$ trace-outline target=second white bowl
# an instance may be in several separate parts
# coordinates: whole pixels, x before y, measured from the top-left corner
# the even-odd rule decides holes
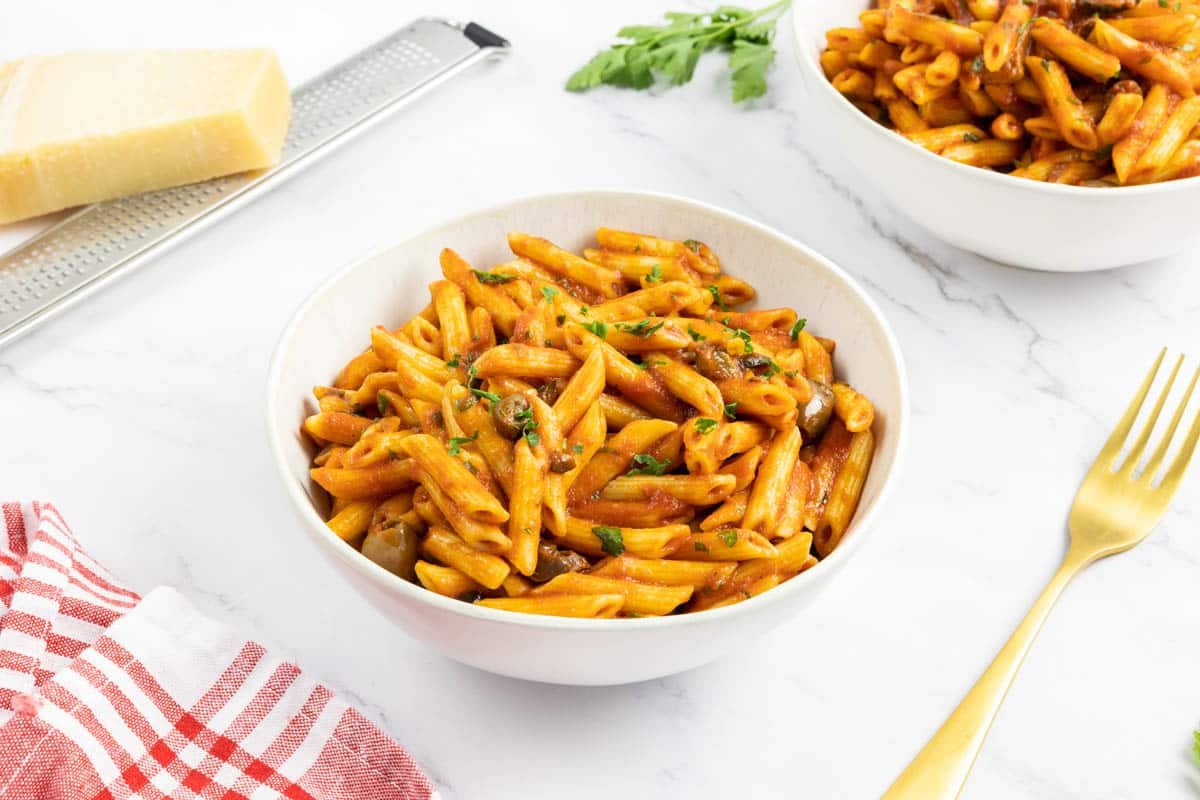
[[[499,674],[547,682],[588,685],[616,684],[653,678],[691,668],[734,650],[798,612],[848,562],[875,521],[903,450],[908,408],[904,368],[898,346],[878,308],[846,274],[816,253],[773,231],[731,213],[677,198],[641,193],[581,192],[535,197],[467,215],[420,234],[362,260],[336,275],[300,307],[282,336],[271,365],[267,398],[268,435],[278,469],[306,532],[314,538],[326,562],[401,629],[459,661]],[[313,447],[300,433],[301,420],[315,410],[311,386],[331,380],[344,363],[367,346],[371,325],[399,326],[428,303],[428,283],[439,278],[438,253],[450,246],[481,269],[510,258],[505,233],[522,229],[577,251],[589,243],[600,224],[682,239],[697,238],[711,245],[728,272],[754,284],[764,305],[794,307],[809,320],[809,330],[836,339],[837,373],[876,402],[877,450],[856,517],[836,551],[813,568],[759,596],[726,608],[659,618],[593,620],[536,616],[487,608],[443,597],[385,571],[340,540],[324,523],[325,500],[308,478]]]
[[[898,210],[949,243],[1011,265],[1050,271],[1091,271],[1142,262],[1176,253],[1194,243],[1200,233],[1193,210],[1200,204],[1200,177],[1133,187],[1096,188],[1051,184],[1007,175],[950,161],[910,142],[864,115],[830,85],[818,62],[828,28],[858,26],[858,14],[869,7],[867,0],[806,0],[793,6],[793,25],[800,68],[806,88],[821,113],[811,124],[831,127],[853,163]]]

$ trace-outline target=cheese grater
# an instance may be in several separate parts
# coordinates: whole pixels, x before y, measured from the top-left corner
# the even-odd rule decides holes
[[[118,277],[129,272],[208,223],[271,188],[396,109],[490,55],[507,52],[509,42],[475,23],[460,24],[428,17],[412,23],[336,65],[294,91],[291,122],[279,164],[271,168],[86,206],[0,258],[0,346],[4,345]]]

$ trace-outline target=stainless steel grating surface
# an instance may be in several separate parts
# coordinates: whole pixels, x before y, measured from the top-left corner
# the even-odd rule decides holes
[[[507,50],[507,41],[472,23],[462,26],[443,20],[419,19],[308,82],[293,93],[292,119],[280,164],[269,169],[87,206],[0,259],[0,347],[60,311],[112,278],[125,273],[208,222],[278,183],[284,177],[389,112],[490,54]]]

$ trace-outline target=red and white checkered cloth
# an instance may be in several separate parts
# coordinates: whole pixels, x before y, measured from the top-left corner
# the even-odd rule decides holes
[[[9,800],[117,800],[121,798],[208,798],[212,800],[306,799],[432,800],[437,794],[409,754],[328,688],[223,625],[201,615],[176,591],[160,587],[141,599],[85,554],[53,505],[2,504],[4,523],[0,545],[0,797]]]

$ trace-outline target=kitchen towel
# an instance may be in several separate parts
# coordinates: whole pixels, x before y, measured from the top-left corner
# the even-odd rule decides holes
[[[208,798],[212,800],[312,799],[437,800],[431,783],[402,748],[334,692],[225,625],[205,617],[172,588],[158,588],[139,598],[81,550],[66,523],[52,504],[2,504],[4,523],[0,540],[0,797],[9,800],[119,800],[123,798]]]

